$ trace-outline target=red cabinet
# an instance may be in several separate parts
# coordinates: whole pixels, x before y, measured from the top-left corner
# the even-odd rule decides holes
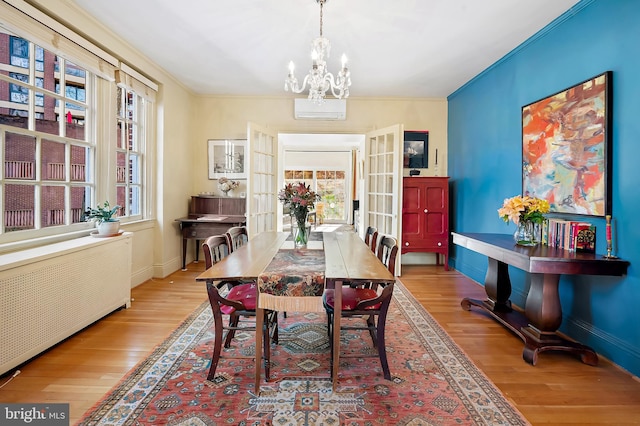
[[[444,255],[444,268],[448,271],[449,229],[449,186],[448,177],[404,177],[403,183],[402,234],[402,248],[401,253],[416,252],[432,252],[437,254],[436,260],[439,265],[440,255]]]

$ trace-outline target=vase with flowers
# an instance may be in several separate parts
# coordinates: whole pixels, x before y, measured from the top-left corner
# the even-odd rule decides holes
[[[279,191],[278,199],[283,203],[285,207],[289,207],[292,220],[292,231],[295,247],[305,247],[308,242],[310,231],[310,227],[307,226],[307,219],[309,211],[315,207],[315,203],[322,198],[309,188],[311,187],[301,182],[295,184],[286,184],[284,188]]]
[[[237,181],[231,180],[225,177],[221,177],[218,181],[218,189],[222,192],[223,192],[225,196],[229,196],[229,192],[239,187],[239,182]]]
[[[540,225],[544,222],[545,218],[544,214],[549,212],[550,208],[548,201],[534,197],[518,195],[504,200],[502,208],[498,209],[499,216],[506,222],[513,221],[517,227],[514,237],[516,244],[526,246],[533,246],[539,244],[540,234]]]

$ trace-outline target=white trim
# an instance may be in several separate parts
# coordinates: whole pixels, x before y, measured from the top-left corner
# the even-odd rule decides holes
[[[153,90],[157,92],[158,90],[158,85],[134,69],[123,62],[120,62],[120,69],[132,77],[136,79]]]

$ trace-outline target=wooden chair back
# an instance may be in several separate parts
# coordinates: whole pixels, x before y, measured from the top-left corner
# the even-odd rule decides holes
[[[229,248],[229,253],[233,253],[233,252],[245,244],[248,240],[248,231],[246,226],[235,226],[237,227],[232,227],[227,230],[226,235],[227,240],[227,244]]]
[[[377,233],[377,228],[369,226],[368,226],[365,232],[365,237],[364,241],[372,250],[375,254],[375,239],[374,239]]]
[[[229,254],[229,247],[227,239],[225,235],[216,235],[208,237],[202,244],[202,247],[205,259],[205,266],[207,269],[209,268],[221,260]]]
[[[386,235],[382,235],[379,242],[377,252],[377,256],[380,261],[384,264],[391,273],[395,276],[396,258],[397,258],[398,248],[397,240],[394,237]]]

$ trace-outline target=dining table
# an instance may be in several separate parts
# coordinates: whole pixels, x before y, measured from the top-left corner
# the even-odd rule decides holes
[[[322,300],[322,293],[325,288],[335,288],[335,308],[332,325],[334,330],[340,330],[343,284],[365,282],[384,284],[395,282],[395,277],[355,232],[324,232],[321,239],[309,241],[306,247],[298,247],[288,238],[291,234],[286,232],[266,231],[254,236],[244,245],[196,277],[196,281],[253,280],[257,282],[256,330],[261,330],[263,326],[263,313],[265,309],[288,312],[325,312]],[[334,332],[332,346],[333,350],[330,376],[334,391],[337,387],[340,350],[340,332]],[[259,392],[261,383],[262,333],[256,333],[255,352],[255,392]]]

